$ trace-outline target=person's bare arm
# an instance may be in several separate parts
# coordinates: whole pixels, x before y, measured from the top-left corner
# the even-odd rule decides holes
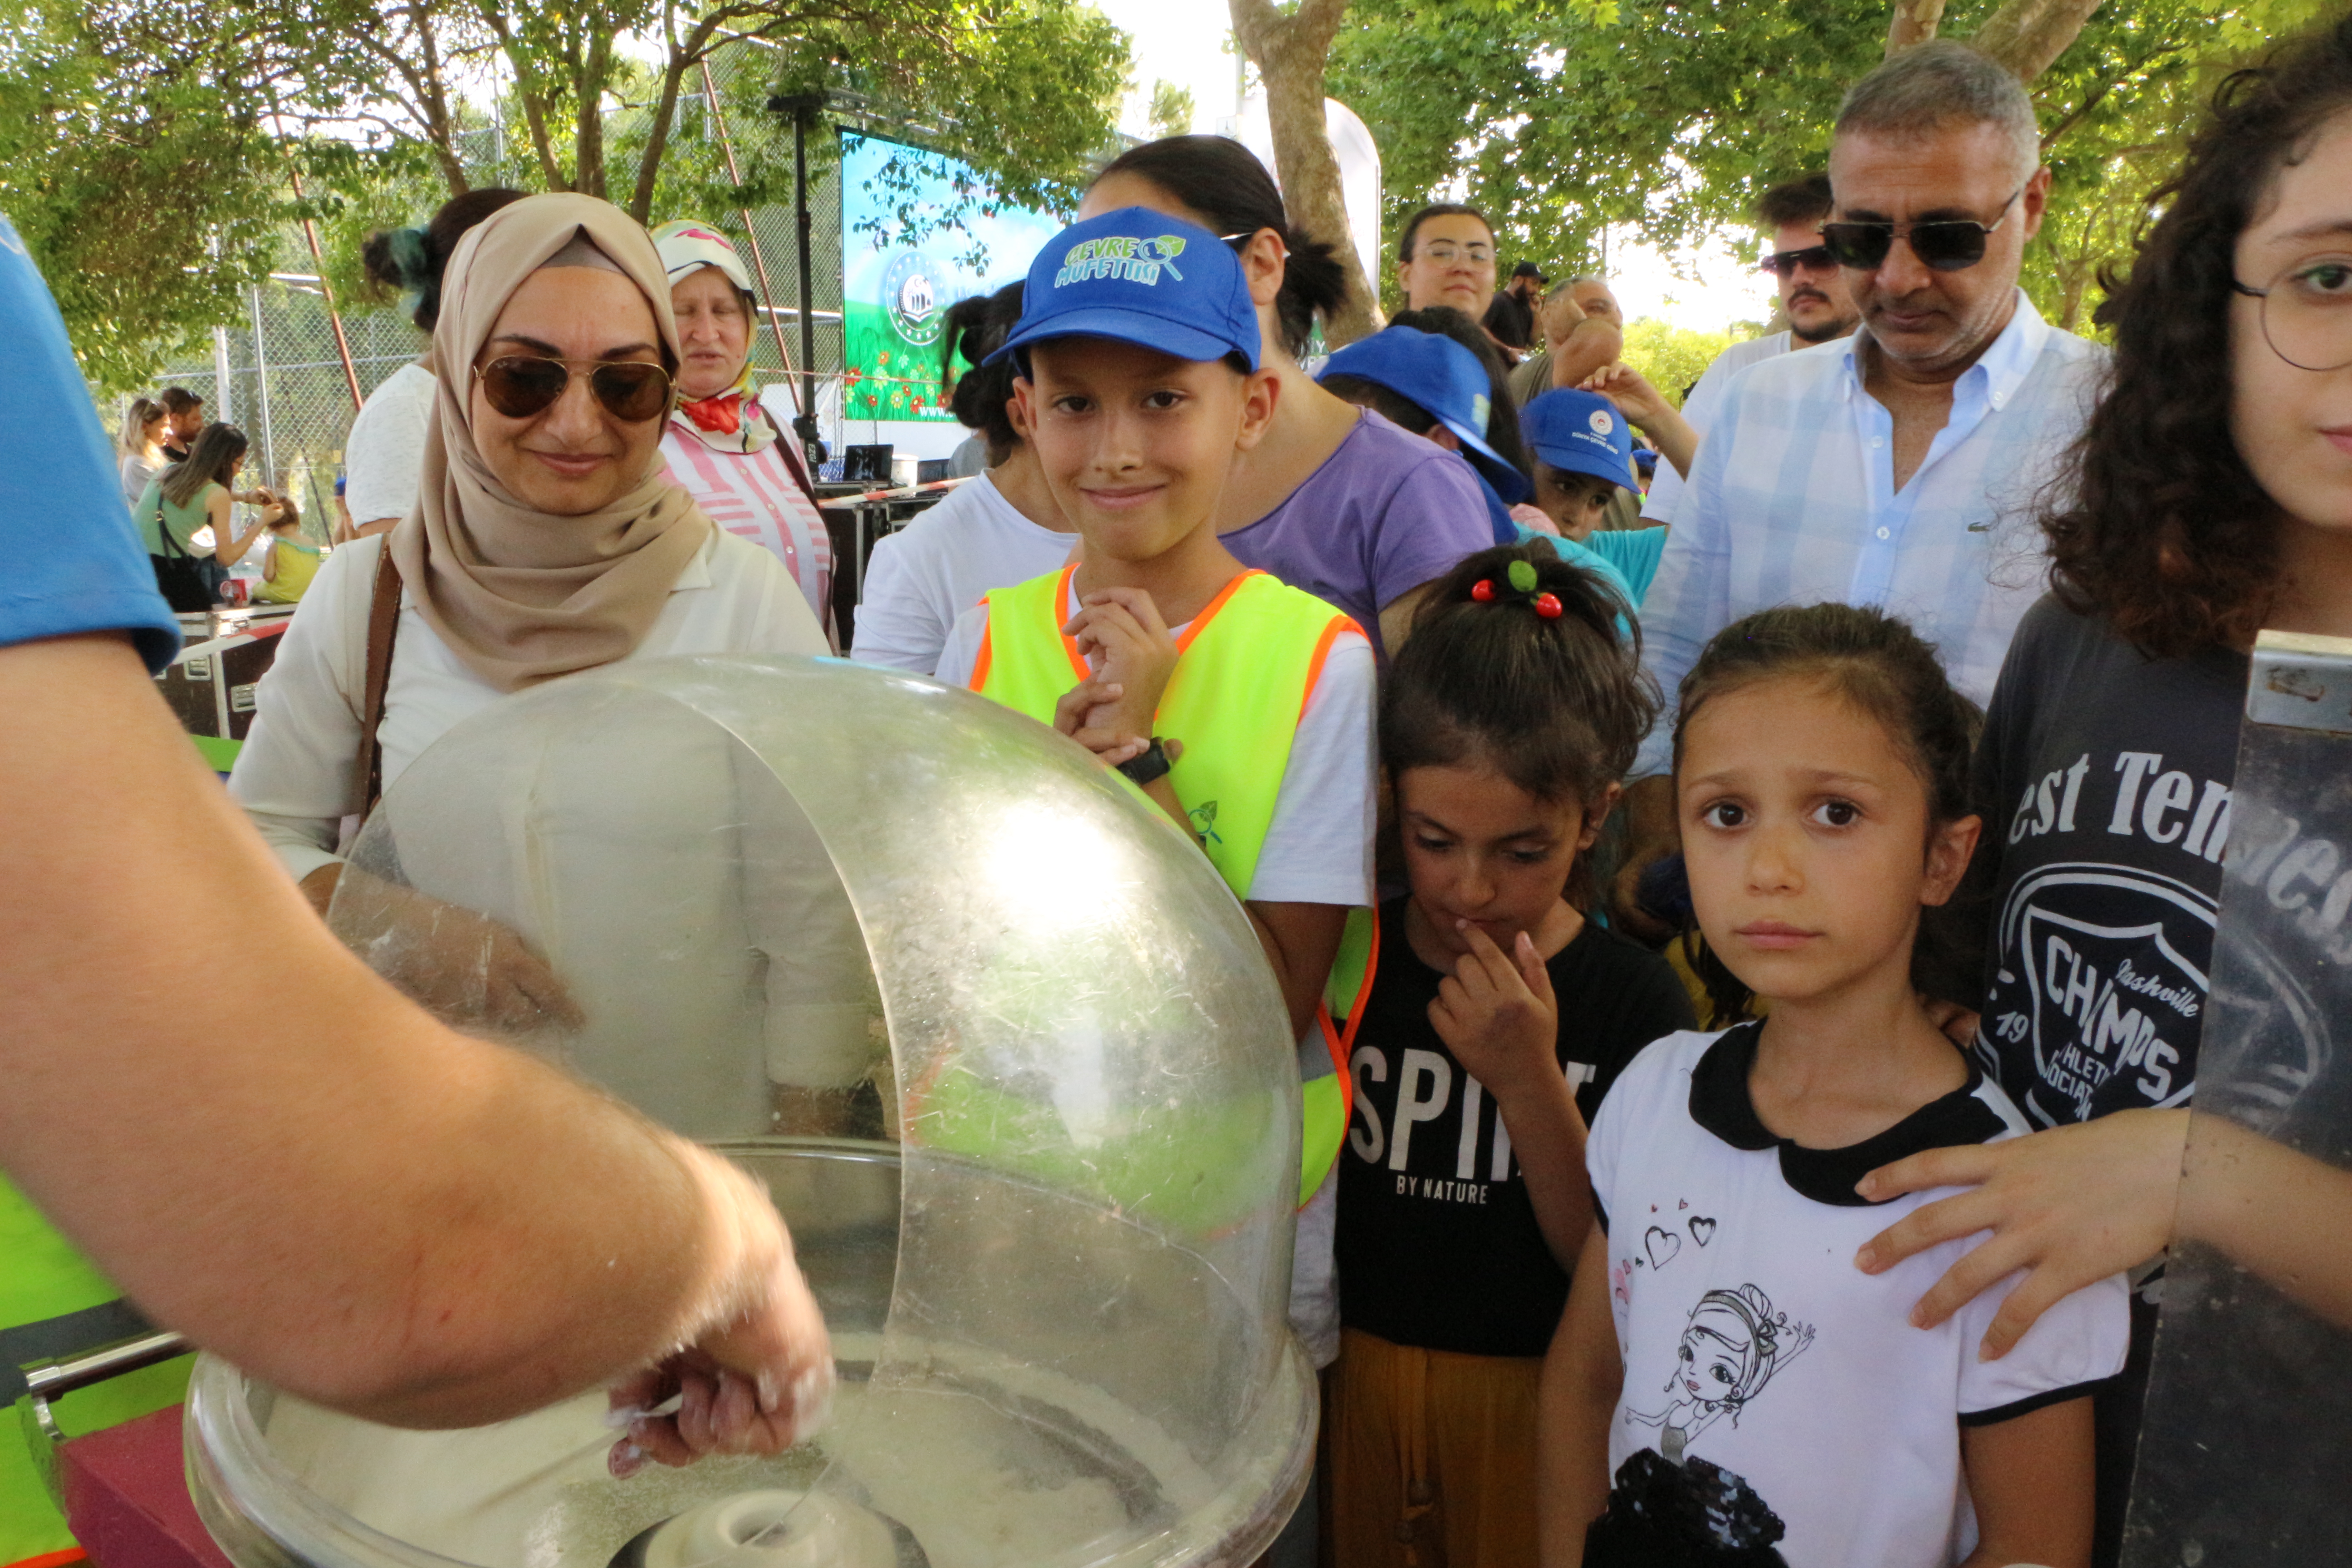
[[[1404,591],[1379,609],[1378,616],[1381,641],[1389,659],[1392,661],[1409,637],[1413,618],[1421,605],[1434,587],[1434,580]]]
[[[549,1024],[577,1030],[587,1021],[561,978],[535,949],[514,930],[486,915],[441,901],[336,860],[305,875],[299,888],[322,919],[328,914],[339,889],[346,889],[350,926],[373,934],[398,931],[404,940],[391,945],[398,959],[380,972],[404,994],[451,1025],[467,1030],[526,1033]]]
[[[1549,344],[1552,383],[1554,388],[1575,388],[1601,369],[1619,360],[1622,353],[1622,333],[1613,323],[1596,316],[1588,316],[1578,321],[1565,337]]]
[[[1583,383],[1583,389],[1608,396],[1632,424],[1653,440],[1662,455],[1686,481],[1693,468],[1699,441],[1698,433],[1646,378],[1630,365],[1620,363],[1605,367]]]
[[[1312,1026],[1343,936],[1349,909],[1339,905],[1250,900],[1244,906],[1282,993],[1295,1040]]]
[[[1867,1244],[1857,1263],[1874,1273],[1941,1241],[1990,1229],[1995,1234],[1957,1261],[1916,1307],[1916,1321],[1936,1323],[2020,1267],[2031,1270],[1997,1313],[1984,1342],[1989,1355],[2005,1354],[2050,1305],[2074,1289],[2155,1258],[2175,1236],[2210,1246],[2329,1321],[2352,1328],[2352,1247],[2342,1241],[2342,1216],[2352,1210],[2352,1173],[2298,1153],[2218,1115],[2193,1118],[2188,1110],[2132,1110],[2093,1121],[1967,1150],[1968,1160],[1958,1149],[1929,1152],[1871,1173],[1859,1190],[1876,1200],[1941,1185],[1971,1185],[1973,1190],[1922,1207]]]
[[[2215,1247],[2306,1308],[2341,1327],[2352,1328],[2352,1243],[2346,1238],[2345,1219],[2352,1211],[2352,1173],[2283,1146],[2218,1114],[2195,1116],[2190,1121],[2176,1222],[2178,1237]]]
[[[2132,1109],[2085,1123],[1992,1143],[1927,1151],[1872,1172],[1856,1185],[1859,1194],[1874,1202],[1940,1186],[1963,1185],[1972,1190],[1924,1205],[1864,1244],[1855,1259],[1864,1271],[1876,1274],[1932,1246],[1990,1229],[1993,1234],[1959,1258],[1914,1309],[1912,1321],[1932,1328],[2020,1268],[2029,1270],[1993,1318],[1981,1344],[1988,1360],[2006,1354],[2048,1307],[2076,1289],[2136,1267],[2162,1252],[2171,1234],[2189,1111]]]
[[[208,503],[207,511],[215,540],[214,557],[224,567],[232,566],[243,558],[254,542],[281,512],[273,501],[257,502],[257,520],[247,531],[231,539],[233,518],[230,494],[216,490]]]
[[[749,1178],[537,1061],[442,1028],[403,1000],[327,933],[179,730],[132,650],[117,636],[89,636],[0,648],[1,796],[9,820],[40,827],[0,836],[0,1161],[32,1200],[152,1315],[281,1388],[373,1419],[413,1426],[475,1424],[515,1415],[636,1368],[689,1341],[788,1405],[796,1384],[830,1368],[824,1331],[773,1209]],[[282,966],[271,1006],[226,1019],[215,1003],[218,975],[263,946]],[[730,1415],[718,1441],[773,1443]]]
[[[1638,899],[1639,880],[1651,866],[1679,851],[1680,844],[1672,777],[1665,773],[1630,781],[1621,796],[1627,837],[1625,854],[1612,889],[1612,909],[1618,921],[1632,933],[1654,942],[1667,941],[1675,932],[1641,909]]]
[[[402,520],[397,517],[386,517],[371,520],[358,525],[353,531],[353,538],[372,536],[390,532]]]
[[[1559,1033],[1558,1008],[1547,970],[1530,938],[1523,931],[1507,955],[1483,931],[1464,921],[1462,933],[1473,950],[1458,961],[1428,1009],[1432,1026],[1465,1068],[1493,1095],[1504,1121],[1540,1229],[1554,1258],[1563,1268],[1574,1268],[1591,1226],[1593,1208],[1585,1160],[1587,1129],[1557,1058]]]
[[[1998,1568],[2027,1563],[2040,1568],[2087,1568],[2091,1556],[2094,1517],[2093,1401],[2082,1396],[1991,1425],[1961,1427],[1961,1447],[1969,1495],[1976,1515],[1980,1539],[1959,1568]]]
[[[1611,1479],[1607,1461],[1611,1424],[1622,1387],[1622,1366],[1607,1295],[1608,1248],[1605,1232],[1597,1226],[1591,1230],[1574,1270],[1569,1300],[1542,1368],[1538,1420],[1538,1521],[1542,1568],[1580,1568],[1588,1528],[1605,1511]]]

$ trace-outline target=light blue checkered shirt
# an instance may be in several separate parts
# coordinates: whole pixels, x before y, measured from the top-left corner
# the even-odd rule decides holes
[[[1642,616],[1645,664],[1672,702],[1677,685],[1711,636],[1742,616],[1776,605],[1834,601],[1879,606],[1904,618],[1940,651],[1954,684],[1981,705],[1989,699],[2014,627],[2044,586],[2037,497],[2087,416],[2105,355],[2095,344],[2047,325],[2021,289],[2010,324],[1955,384],[1950,416],[1906,487],[1894,490],[1892,416],[1865,390],[1855,352],[1864,333],[1767,360],[1741,371],[1729,384],[1702,445]],[[1635,776],[1668,771],[1672,710],[1643,744]]]

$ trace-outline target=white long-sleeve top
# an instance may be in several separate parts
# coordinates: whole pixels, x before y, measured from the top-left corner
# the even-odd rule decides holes
[[[866,1075],[879,1049],[871,1022],[879,1016],[862,934],[821,843],[750,752],[716,727],[667,703],[632,710],[626,734],[575,733],[575,763],[528,779],[511,771],[443,768],[422,796],[399,797],[396,784],[445,731],[503,697],[462,663],[420,616],[405,588],[380,737],[388,813],[404,878],[426,896],[482,912],[513,929],[547,958],[588,1020],[562,1042],[564,1059],[666,1123],[696,1137],[769,1131],[769,1084],[841,1089]],[[229,783],[231,791],[296,878],[331,861],[354,764],[363,709],[366,621],[382,538],[366,538],[334,552],[303,603],[259,691],[257,719]],[[793,576],[765,549],[716,529],[631,658],[732,653],[824,654],[826,644]]]
[[[257,692],[256,717],[229,781],[229,790],[297,880],[333,859],[341,820],[347,808],[363,715],[367,618],[383,536],[372,536],[334,551],[306,595]],[[768,551],[716,528],[708,542],[682,571],[667,602],[631,658],[732,652],[824,655],[826,642],[793,575]],[[378,740],[386,789],[426,747],[459,721],[499,700],[503,694],[465,665],[417,612],[413,587],[405,586]]]

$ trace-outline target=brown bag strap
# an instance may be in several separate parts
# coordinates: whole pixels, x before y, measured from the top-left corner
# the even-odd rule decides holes
[[[382,794],[382,762],[379,735],[395,640],[403,583],[386,536],[374,575],[368,623],[362,731],[352,782],[351,814],[364,821]]]

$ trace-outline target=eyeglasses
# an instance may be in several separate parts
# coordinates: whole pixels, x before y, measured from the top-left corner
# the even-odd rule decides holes
[[[1769,253],[1759,262],[1759,269],[1783,279],[1788,278],[1799,269],[1830,269],[1839,264],[1827,246],[1815,246],[1798,249]]]
[[[1919,262],[1932,269],[1944,272],[1963,270],[1978,264],[1985,255],[1989,237],[2005,224],[2008,214],[2026,187],[2022,185],[2000,205],[2001,216],[1990,225],[1969,219],[1938,219],[1902,226],[1885,222],[1831,222],[1821,226],[1823,246],[1842,267],[1863,271],[1875,270],[1885,259],[1895,238],[1904,238]]]
[[[1442,266],[1453,265],[1457,259],[1465,259],[1475,265],[1494,260],[1495,253],[1493,247],[1475,242],[1458,247],[1452,241],[1436,241],[1420,247],[1419,255]]]
[[[2311,371],[2334,371],[2352,364],[2352,258],[2330,257],[2294,263],[2277,277],[2267,289],[2257,289],[2232,279],[2234,291],[2259,300],[2263,336],[2274,353],[2290,365]]]
[[[671,374],[659,364],[639,362],[580,362],[534,356],[508,355],[473,369],[489,406],[509,418],[527,418],[550,409],[564,394],[575,370],[586,373],[593,395],[606,411],[624,422],[641,423],[659,417],[667,411],[672,387]]]

